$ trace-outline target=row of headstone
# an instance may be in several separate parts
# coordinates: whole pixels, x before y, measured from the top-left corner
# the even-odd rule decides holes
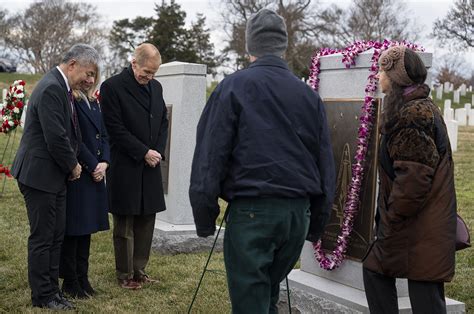
[[[442,99],[443,97],[443,93],[453,92],[453,99],[455,103],[459,103],[460,96],[466,96],[468,92],[472,92],[473,87],[471,86],[467,87],[464,83],[456,90],[454,90],[454,86],[453,84],[449,82],[445,82],[444,84],[433,88],[436,90],[436,98],[438,99]]]
[[[474,111],[469,103],[465,104],[464,108],[460,108],[453,110],[451,107],[451,99],[445,100],[443,116],[446,124],[451,145],[451,148],[453,152],[457,151],[457,147],[458,131],[459,126],[474,126]]]

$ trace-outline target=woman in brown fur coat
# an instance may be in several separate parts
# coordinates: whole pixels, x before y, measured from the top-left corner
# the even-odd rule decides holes
[[[450,281],[454,274],[455,260],[456,206],[452,155],[446,128],[439,109],[429,97],[429,87],[424,84],[427,74],[426,68],[418,55],[411,50],[402,46],[396,46],[385,51],[380,58],[379,86],[385,95],[382,118],[379,163],[379,193],[376,220],[376,239],[372,244],[363,265],[365,291],[371,313],[398,313],[397,293],[395,285],[395,278],[407,278],[411,305],[413,313],[447,313],[444,294],[444,282]]]

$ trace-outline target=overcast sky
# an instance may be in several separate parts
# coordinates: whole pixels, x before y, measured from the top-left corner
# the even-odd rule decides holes
[[[423,31],[420,37],[419,43],[425,47],[428,52],[433,52],[435,58],[447,53],[447,51],[436,46],[436,41],[427,37],[432,29],[433,22],[438,18],[444,17],[449,9],[453,4],[455,0],[406,0],[409,16],[414,19]],[[89,2],[96,6],[104,19],[103,23],[110,27],[114,20],[126,18],[133,18],[137,16],[154,16],[154,3],[161,3],[162,0],[74,0],[74,2]],[[196,13],[203,13],[207,19],[207,24],[211,31],[211,39],[218,50],[222,48],[223,33],[219,31],[219,10],[221,1],[215,0],[175,0],[187,14],[187,23],[195,19]],[[34,0],[0,0],[0,7],[6,8],[11,12],[25,9]],[[318,2],[325,6],[335,3],[341,6],[348,6],[352,2],[349,0],[321,0]],[[463,54],[467,61],[474,67],[474,51],[471,49],[469,53]]]

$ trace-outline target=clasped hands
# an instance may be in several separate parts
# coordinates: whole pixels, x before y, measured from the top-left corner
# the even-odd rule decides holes
[[[80,178],[81,172],[82,172],[82,168],[80,164],[78,162],[72,171],[69,177],[69,181],[74,181]]]
[[[92,177],[95,182],[99,182],[102,181],[105,176],[108,165],[106,162],[99,162],[96,167],[94,171],[91,174]]]
[[[102,181],[105,176],[108,165],[106,162],[99,162],[96,167],[94,171],[90,174],[95,182],[98,182]],[[82,167],[78,162],[75,167],[72,171],[69,177],[69,180],[72,181],[79,179],[82,171]]]
[[[153,168],[154,168],[159,164],[162,159],[162,157],[160,153],[155,150],[149,149],[144,158],[147,165]]]

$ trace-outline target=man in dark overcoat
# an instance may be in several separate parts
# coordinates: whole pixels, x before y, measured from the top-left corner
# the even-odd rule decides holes
[[[137,47],[130,65],[120,73],[103,82],[100,92],[101,96],[103,116],[109,136],[111,152],[111,162],[107,175],[107,188],[109,200],[109,210],[113,215],[113,237],[116,266],[116,273],[120,286],[127,289],[139,289],[143,283],[156,281],[148,276],[145,271],[151,248],[156,213],[165,210],[165,206],[160,165],[164,154],[168,131],[167,111],[163,98],[161,84],[153,78],[161,63],[160,53],[154,45],[146,43]]]
[[[77,44],[68,51],[59,65],[46,74],[38,83],[30,97],[22,139],[13,163],[12,174],[17,179],[19,188],[25,199],[30,227],[30,235],[28,239],[28,278],[32,294],[33,306],[49,308],[55,310],[72,309],[72,304],[64,298],[59,289],[58,283],[60,250],[64,235],[66,208],[66,181],[79,179],[82,169],[76,157],[79,151],[81,137],[72,96],[72,89],[78,89],[83,85],[94,79],[98,68],[99,57],[97,51],[89,45]]]
[[[280,282],[291,270],[297,261],[305,240],[318,241],[328,219],[335,192],[335,169],[324,107],[319,95],[290,71],[286,62],[281,58],[287,48],[287,30],[283,18],[271,10],[263,9],[247,20],[246,43],[251,63],[248,68],[226,77],[217,87],[209,99],[199,121],[191,176],[190,197],[198,236],[206,237],[214,234],[216,218],[219,214],[218,196],[224,198],[229,204],[224,243],[224,255],[229,291],[233,313],[276,313]]]

